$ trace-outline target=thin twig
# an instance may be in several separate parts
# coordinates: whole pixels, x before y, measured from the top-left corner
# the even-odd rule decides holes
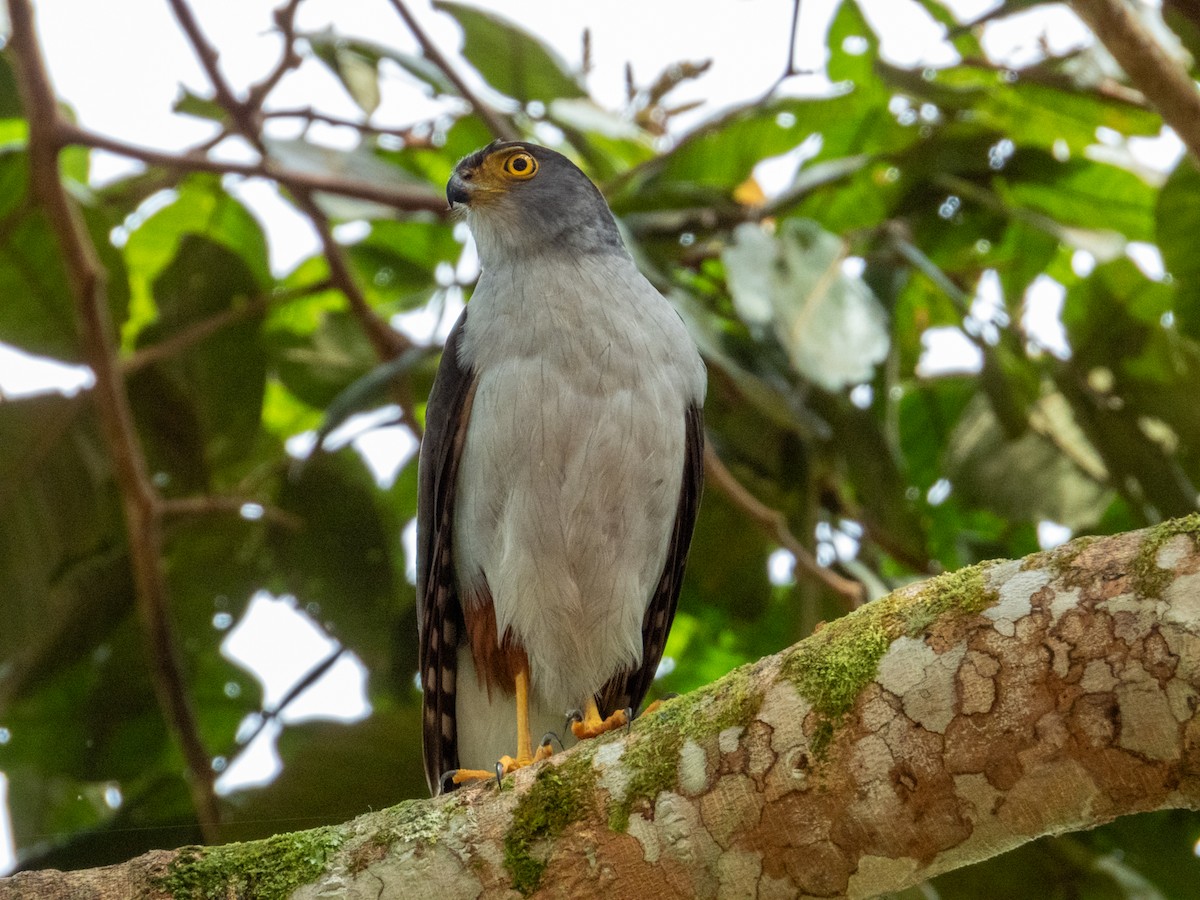
[[[424,55],[442,71],[462,96],[474,109],[496,138],[507,141],[519,139],[520,134],[507,118],[482,100],[469,88],[412,15],[402,0],[389,0],[419,44]]]
[[[793,7],[789,35],[787,63],[781,75],[772,83],[759,102],[765,102],[774,96],[777,90],[791,77],[801,74],[810,74],[812,70],[798,70],[795,64],[797,32],[801,11],[801,0],[793,0]]]
[[[1159,111],[1165,123],[1174,129],[1195,159],[1200,162],[1200,92],[1189,74],[1181,64],[1171,58],[1138,17],[1131,5],[1123,0],[1071,0],[1070,6],[1080,16],[1119,64],[1132,82]]]
[[[197,517],[218,514],[235,514],[249,521],[256,517],[247,514],[249,509],[256,509],[263,520],[276,524],[290,531],[301,531],[305,524],[303,518],[287,511],[255,499],[234,497],[226,495],[206,495],[204,496],[165,499],[161,501],[161,511],[164,517]]]
[[[445,215],[448,209],[444,194],[427,187],[411,185],[382,185],[357,179],[299,171],[278,166],[272,162],[242,163],[219,161],[206,156],[173,154],[128,143],[89,131],[62,119],[57,125],[61,142],[87,146],[173,170],[198,171],[263,178],[274,181],[292,190],[325,192],[375,202],[403,211],[428,211]]]
[[[406,147],[420,146],[430,148],[434,146],[430,138],[419,135],[416,126],[396,127],[379,126],[366,122],[337,117],[320,112],[309,107],[286,109],[274,109],[263,112],[264,119],[299,119],[309,124],[320,123],[353,129],[364,135],[385,136],[394,137],[403,141]]]
[[[168,606],[168,590],[162,554],[163,542],[160,500],[150,480],[119,370],[109,323],[109,307],[105,274],[83,223],[62,184],[58,155],[62,147],[61,113],[40,54],[30,0],[8,0],[12,48],[29,129],[28,148],[31,188],[39,199],[63,255],[80,322],[84,354],[93,371],[96,382],[92,394],[122,500],[145,648],[150,660],[155,692],[167,725],[181,749],[186,764],[193,805],[204,838],[210,842],[218,839],[219,809],[213,788],[214,776],[187,691]]]
[[[232,325],[266,312],[271,306],[285,303],[311,295],[333,287],[333,280],[326,279],[313,284],[294,289],[256,297],[241,305],[226,309],[208,318],[198,321],[161,341],[138,350],[121,361],[122,371],[127,375],[154,363],[177,356],[184,351]]]
[[[820,565],[810,551],[800,543],[790,529],[786,517],[781,511],[768,507],[752,495],[736,478],[723,463],[710,442],[705,446],[705,483],[718,489],[782,547],[792,553],[799,568],[804,572],[844,599],[851,608],[860,606],[866,600],[866,591],[860,583],[842,577],[828,568]]]
[[[299,66],[304,60],[295,50],[295,15],[301,0],[289,0],[285,4],[275,9],[273,17],[283,43],[283,49],[279,61],[269,74],[259,82],[251,86],[247,93],[246,105],[255,111],[260,111],[265,100],[286,73]]]
[[[220,70],[218,53],[215,47],[206,40],[189,5],[183,0],[167,0],[175,16],[186,35],[207,75],[216,95],[217,102],[229,115],[236,130],[258,150],[265,158],[266,154],[262,143],[258,111],[238,98]]]

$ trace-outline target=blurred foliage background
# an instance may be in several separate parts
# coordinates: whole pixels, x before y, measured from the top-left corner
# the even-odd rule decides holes
[[[708,439],[730,473],[760,503],[783,514],[789,536],[762,524],[741,500],[709,482],[659,692],[687,690],[800,639],[847,608],[847,598],[801,563],[790,576],[779,544],[792,537],[837,575],[862,582],[868,595],[986,558],[1023,556],[1068,534],[1124,531],[1196,510],[1200,463],[1200,173],[1186,155],[1161,172],[1138,157],[1138,142],[1161,134],[1161,119],[1096,46],[1014,70],[991,63],[980,43],[981,25],[962,25],[936,0],[912,4],[946,26],[959,63],[909,71],[880,58],[878,37],[854,0],[843,0],[826,33],[828,91],[813,97],[776,90],[681,132],[670,128],[675,86],[704,76],[704,64],[680,63],[609,110],[590,100],[585,76],[520,26],[456,2],[434,4],[463,28],[461,57],[414,56],[348,33],[290,34],[296,54],[328,65],[371,121],[381,77],[411,79],[448,103],[435,120],[363,128],[353,151],[324,149],[302,139],[264,143],[270,159],[331,177],[406,186],[436,199],[457,159],[491,140],[495,123],[568,153],[602,186],[643,270],[677,305],[709,364]],[[288,725],[278,743],[284,770],[271,784],[221,796],[221,840],[245,839],[344,818],[423,793],[413,588],[402,536],[416,512],[415,456],[381,480],[353,441],[330,439],[300,460],[294,436],[420,421],[440,348],[418,342],[387,359],[342,294],[326,253],[272,275],[263,228],[215,172],[149,165],[143,173],[100,186],[89,182],[87,147],[64,153],[64,175],[105,267],[121,369],[153,485],[171,506],[161,548],[182,672],[203,747],[224,762],[238,757],[249,722],[278,718],[256,679],[220,651],[256,591],[288,597],[370,672],[365,720]],[[0,753],[21,867],[83,867],[200,839],[180,748],[159,706],[136,602],[122,502],[89,392],[0,399]],[[1041,840],[999,859],[938,878],[912,896],[1080,898],[1195,896],[1200,816],[1176,811],[1124,819],[1089,833]],[[24,121],[9,49],[0,59],[0,342],[68,364],[83,359],[68,275],[48,221],[30,193]],[[399,324],[419,310],[448,323],[475,275],[462,231],[439,213],[314,193],[319,215],[359,226],[339,233],[350,276],[377,317]],[[1200,22],[1189,5],[1166,5],[1176,56],[1190,67],[1200,49]],[[236,130],[228,106],[184,92],[177,112],[213,120],[214,136]],[[796,176],[768,199],[753,176],[760,162],[791,154]],[[485,119],[446,73],[470,67],[491,87]],[[989,15],[996,20],[1038,4],[1011,0]],[[312,215],[304,200],[283,186],[281,196]]]

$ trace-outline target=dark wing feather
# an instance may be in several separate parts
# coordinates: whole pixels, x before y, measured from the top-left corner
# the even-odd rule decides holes
[[[685,564],[702,493],[704,443],[703,410],[694,404],[687,409],[685,417],[685,455],[680,497],[663,573],[643,619],[643,659],[638,668],[618,675],[608,681],[596,697],[603,716],[627,707],[638,709],[653,680],[663,653],[682,586]]]
[[[467,314],[465,310],[449,334],[427,406],[426,427],[421,446],[418,473],[417,560],[417,607],[420,670],[423,693],[423,746],[425,771],[431,794],[439,793],[441,773],[458,766],[455,696],[458,645],[464,632],[463,612],[456,588],[452,547],[453,515],[458,468],[476,383],[476,375],[460,366],[459,355]]]

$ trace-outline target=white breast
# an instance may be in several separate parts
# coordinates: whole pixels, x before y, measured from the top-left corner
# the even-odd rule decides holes
[[[458,477],[454,541],[457,575],[464,589],[485,577],[495,603],[499,633],[510,627],[528,654],[535,703],[558,711],[579,706],[611,676],[640,662],[642,617],[662,572],[681,489],[686,408],[704,398],[704,368],[677,314],[626,258],[615,255],[588,259],[578,266],[527,265],[520,273],[488,272],[480,282],[469,309],[461,362],[480,375]]]

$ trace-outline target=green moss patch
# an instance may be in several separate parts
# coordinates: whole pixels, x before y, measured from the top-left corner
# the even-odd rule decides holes
[[[609,824],[614,831],[626,832],[632,807],[641,800],[653,800],[660,792],[674,788],[677,782],[680,753],[684,742],[689,737],[699,742],[714,736],[724,729],[746,722],[756,714],[762,701],[761,693],[752,689],[749,665],[735,670],[711,685],[665,702],[654,712],[638,720],[634,738],[627,746],[621,762],[631,774],[623,799],[611,805]]]
[[[1168,541],[1180,535],[1187,535],[1196,547],[1200,548],[1200,513],[1194,513],[1188,516],[1166,522],[1147,530],[1137,555],[1134,560],[1132,571],[1135,590],[1141,596],[1147,598],[1158,598],[1173,578],[1172,573],[1158,566],[1157,559],[1159,552]]]
[[[155,886],[177,900],[283,900],[300,886],[314,881],[323,873],[329,856],[339,849],[347,838],[339,826],[328,826],[307,831],[274,836],[264,840],[213,847],[189,847],[181,849],[170,865],[167,874],[156,881]]]
[[[504,842],[504,863],[513,879],[513,887],[525,896],[536,890],[546,866],[547,849],[544,845],[556,838],[568,825],[582,817],[594,801],[596,774],[592,768],[592,754],[576,753],[559,766],[546,765],[538,773],[533,785],[519,800]]]
[[[880,661],[893,641],[901,636],[918,637],[933,625],[948,616],[978,614],[998,600],[998,594],[986,586],[985,573],[994,563],[989,562],[932,578],[918,587],[893,593],[827,625],[814,635],[799,644],[783,663],[781,674],[795,684],[801,695],[811,703],[818,718],[817,728],[811,739],[811,748],[818,759],[822,758],[832,741],[835,732],[852,709],[861,691],[876,678]]]

